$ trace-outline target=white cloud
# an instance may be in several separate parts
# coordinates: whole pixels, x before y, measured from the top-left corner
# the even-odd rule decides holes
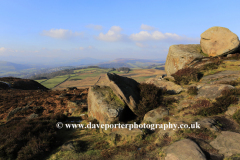
[[[122,28],[118,26],[112,26],[110,30],[115,32],[119,32],[122,31]]]
[[[154,40],[159,40],[167,38],[168,37],[164,34],[158,31],[154,31],[153,33],[149,33],[148,31],[140,31],[139,33],[133,34],[130,35],[130,39],[131,39],[135,41],[139,41]]]
[[[84,27],[89,28],[96,30],[102,30],[104,28],[100,25],[96,25],[90,24]]]
[[[89,49],[92,49],[94,47],[92,46],[88,46]]]
[[[73,37],[79,36],[83,36],[83,33],[75,32],[70,31],[72,30],[60,29],[52,29],[50,30],[44,30],[42,33],[42,35],[52,37],[52,38],[63,39]]]
[[[174,33],[163,33],[159,31],[155,31],[151,32],[147,31],[140,31],[139,33],[133,34],[130,35],[129,38],[134,41],[143,41],[154,40],[158,41],[159,40],[176,41],[183,41],[192,42],[196,43],[200,41],[199,38],[192,38],[184,36],[180,36]]]
[[[83,50],[85,48],[83,47],[79,47],[79,50]]]
[[[123,37],[124,36],[120,33],[122,30],[122,28],[118,26],[112,26],[109,31],[105,34],[104,34],[101,32],[98,37],[99,40],[108,41],[113,41],[111,42],[115,41],[118,41],[122,39]]]
[[[156,28],[148,25],[142,24],[141,27],[142,30],[155,30]]]
[[[3,47],[1,47],[0,50],[0,52],[5,52],[7,49]]]

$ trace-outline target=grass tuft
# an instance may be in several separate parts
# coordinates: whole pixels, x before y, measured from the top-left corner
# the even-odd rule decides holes
[[[197,95],[197,92],[198,90],[196,86],[190,86],[188,89],[187,93],[191,95]]]

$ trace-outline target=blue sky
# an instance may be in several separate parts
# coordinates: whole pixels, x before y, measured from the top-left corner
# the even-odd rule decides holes
[[[205,0],[198,0],[194,1],[184,0],[0,0],[0,60],[21,63],[54,63],[75,60],[82,58],[89,57],[98,59],[111,60],[118,58],[129,58],[150,59],[165,60],[168,52],[169,46],[176,44],[200,44],[200,34],[212,26],[219,26],[228,28],[235,34],[240,35],[239,12],[240,1]]]

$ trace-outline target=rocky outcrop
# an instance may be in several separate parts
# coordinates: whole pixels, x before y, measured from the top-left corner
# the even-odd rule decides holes
[[[218,73],[212,75],[204,76],[201,80],[202,83],[218,84],[229,82],[237,80],[240,76],[240,71],[226,70],[227,71],[222,71]]]
[[[103,87],[97,86],[93,86],[89,88],[88,99],[88,116],[96,119],[102,124],[109,124],[117,120],[121,117],[121,114],[125,107],[125,104],[115,95],[110,87],[106,86],[101,86]]]
[[[146,79],[146,83],[151,84],[153,84],[157,86],[158,87],[167,89],[167,92],[170,94],[176,94],[180,93],[183,89],[180,85],[175,84],[174,82],[169,81],[162,79],[164,80],[158,80],[158,78],[151,78],[147,80]]]
[[[236,51],[238,49],[239,45],[239,40],[237,35],[232,32],[227,28],[221,27],[212,27],[210,28],[201,34],[201,38],[200,42],[202,49],[202,51],[210,56],[217,56],[232,53]]]
[[[28,90],[36,90],[40,89],[44,90],[48,90],[49,89],[45,87],[39,83],[33,80],[27,79],[16,78],[10,77],[2,77],[4,78],[0,78],[0,81],[4,83],[10,85],[8,86],[15,89]]]
[[[3,89],[10,89],[10,84],[9,84],[5,82],[0,81],[0,90]]]
[[[172,144],[167,148],[165,152],[166,152],[167,156],[166,154],[165,160],[206,160],[206,157],[202,151],[198,146],[196,143],[189,139],[185,139],[180,141],[179,141]]]
[[[211,143],[210,141],[210,145],[217,149],[218,149],[220,154],[224,154],[225,157],[227,157],[231,156],[235,154],[240,154],[240,134],[238,133],[227,131],[222,131],[220,135],[214,140]]]
[[[201,54],[201,46],[198,44],[181,45],[183,44],[179,45],[173,45],[169,47],[169,51],[167,57],[165,65],[165,70],[167,74],[167,76],[170,76],[175,73],[179,70],[184,68],[189,64],[196,59],[205,57]]]
[[[106,77],[107,75],[108,84],[113,91],[114,94],[118,96],[118,98],[124,101],[132,111],[133,113],[137,113],[135,112],[137,109],[137,103],[139,102],[140,96],[138,87],[139,83],[134,80],[130,78],[120,76],[116,74],[107,73]]]
[[[222,84],[216,84],[210,85],[212,84],[207,84],[199,88],[198,93],[198,95],[194,98],[206,98],[212,100],[216,99],[217,97],[221,96],[221,93],[223,90],[232,89],[236,88],[230,85]]]
[[[169,113],[168,109],[163,107],[159,107],[159,108],[154,109],[146,113],[144,117],[144,121],[153,122],[151,123],[156,124],[158,120],[163,118],[164,116],[168,116],[169,114]]]

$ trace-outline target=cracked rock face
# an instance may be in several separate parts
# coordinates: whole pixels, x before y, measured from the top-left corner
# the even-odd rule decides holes
[[[88,99],[88,111],[89,117],[92,117],[96,119],[102,124],[109,124],[116,120],[119,120],[119,118],[123,112],[122,112],[125,107],[125,104],[119,99],[114,94],[110,88],[110,87],[105,86],[99,87],[101,86],[93,86],[89,88]]]
[[[221,55],[229,54],[234,52],[238,49],[239,45],[239,40],[237,35],[232,32],[228,29],[223,27],[212,27],[210,28],[201,34],[201,38],[200,42],[202,50],[205,54],[209,54],[208,55],[213,57]]]
[[[165,70],[167,74],[167,76],[170,76],[175,73],[179,70],[184,68],[186,67],[195,60],[201,58],[203,58],[203,56],[201,53],[201,46],[198,44],[191,44],[185,45],[179,44],[181,45],[173,45],[169,47],[169,51],[167,57],[165,65]]]
[[[126,103],[131,110],[132,112],[136,114],[137,106],[138,101],[139,103],[140,96],[138,87],[139,83],[136,81],[130,78],[120,76],[116,74],[107,73],[106,75],[109,87],[113,90],[113,92],[118,98]]]

